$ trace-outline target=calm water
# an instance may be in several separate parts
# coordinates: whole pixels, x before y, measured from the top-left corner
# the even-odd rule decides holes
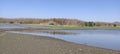
[[[56,34],[42,33],[35,33],[31,32],[33,33],[27,32],[20,32],[8,31],[14,33],[15,33],[30,34],[40,36],[44,36],[53,37],[59,39],[66,40],[64,41],[72,42],[80,44],[84,44],[88,45],[93,46],[104,48],[116,50],[120,50],[120,30],[57,30],[59,31],[63,31],[70,32],[79,33],[75,35],[64,35]]]
[[[13,32],[15,33],[30,34],[40,36],[44,36],[53,37],[59,39],[66,40],[64,41],[72,42],[80,44],[84,44],[88,45],[93,46],[104,48],[116,50],[120,50],[120,30],[62,30],[60,31],[74,32],[79,33],[76,35],[61,35],[55,34],[41,33],[32,33],[28,32],[30,33],[26,32]]]
[[[9,26],[5,25],[4,26],[0,26],[0,29],[9,29],[22,28],[50,28],[52,27],[44,26],[37,26],[39,27],[35,26],[24,26],[20,25],[22,26],[18,25],[7,25]]]
[[[0,26],[0,29],[10,29],[21,28],[29,28],[26,26],[21,26],[15,25],[17,26],[13,25],[15,26],[11,25],[12,26],[8,25],[9,26],[5,25],[4,26]]]

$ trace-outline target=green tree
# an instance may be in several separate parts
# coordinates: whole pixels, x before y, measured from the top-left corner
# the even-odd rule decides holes
[[[88,26],[91,27],[93,27],[95,25],[94,22],[88,22]]]
[[[116,27],[118,25],[114,24],[113,23],[113,27]]]

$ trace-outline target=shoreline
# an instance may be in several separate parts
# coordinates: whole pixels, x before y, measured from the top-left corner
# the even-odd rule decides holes
[[[90,46],[89,46],[82,44],[77,44],[69,42],[66,42],[66,41],[54,38],[48,37],[37,36],[33,35],[23,34],[7,33],[2,36],[0,36],[0,45],[1,43],[0,48],[0,54],[4,53],[9,54],[90,54],[88,53],[95,54],[120,54],[120,51],[108,49],[101,48]]]
[[[34,35],[30,34],[26,34],[18,33],[10,32],[8,31],[7,33],[15,34],[24,35],[30,35],[31,36],[32,35],[34,37],[43,38],[47,38],[57,40],[62,41],[68,43],[79,45],[84,45],[90,47],[100,48],[103,49],[116,51],[120,51],[120,50],[116,50],[105,48],[93,46],[88,45],[84,44],[80,44],[72,42],[67,41],[60,39],[52,37],[46,36]],[[19,31],[18,30],[18,32],[19,32]]]
[[[1,25],[0,26],[10,26],[8,25],[13,26],[23,26],[24,27],[25,25],[25,28],[22,28],[23,29],[37,29],[50,30],[120,30],[120,26],[115,27],[111,26],[91,26],[93,27],[85,26],[66,26],[62,25],[64,26],[60,26],[52,25],[54,26],[48,25],[44,25],[36,24],[38,25],[30,24],[31,25],[23,24],[6,24],[4,25],[5,24]],[[16,29],[20,29],[20,28],[16,28]],[[26,27],[26,26],[27,26],[28,27]],[[42,27],[42,28],[41,29],[41,27]],[[45,27],[47,28],[44,28]],[[3,29],[4,29],[4,28],[3,27]]]

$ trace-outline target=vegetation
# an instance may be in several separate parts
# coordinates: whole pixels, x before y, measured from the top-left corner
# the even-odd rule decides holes
[[[82,26],[55,26],[52,28],[57,29],[103,29],[114,30],[112,29],[116,30],[120,30],[120,27],[116,27],[104,26],[98,26],[100,27],[96,26],[92,27]]]
[[[0,18],[0,24],[7,24],[20,25],[35,26],[53,26],[53,28],[58,29],[120,29],[120,23],[118,22],[113,23],[105,22],[90,22],[92,21],[88,22],[75,19],[71,19],[59,18],[43,19],[39,19],[27,18],[11,19],[5,18]]]

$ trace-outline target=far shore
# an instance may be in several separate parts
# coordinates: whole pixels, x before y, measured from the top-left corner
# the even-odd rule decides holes
[[[111,26],[91,26],[93,27],[85,26],[72,26],[68,25],[70,26],[64,25],[48,25],[34,24],[0,24],[0,26],[28,26],[30,28],[26,28],[23,29],[27,29],[31,28],[29,29],[43,29],[46,30],[44,29],[54,30],[52,29],[57,30],[120,30],[120,26],[115,27]],[[41,27],[49,27],[47,28],[39,28]],[[36,27],[38,28],[33,28]],[[17,29],[16,28],[16,30],[17,30]]]

